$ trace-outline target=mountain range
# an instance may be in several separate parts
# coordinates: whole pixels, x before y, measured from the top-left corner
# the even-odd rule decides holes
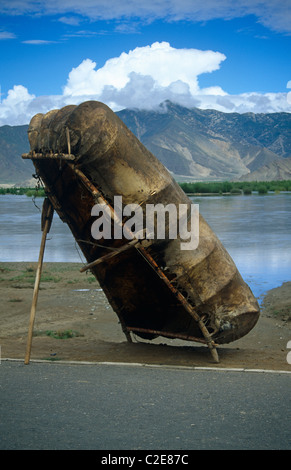
[[[290,179],[291,169],[291,113],[253,114],[225,113],[210,109],[186,108],[166,100],[159,108],[151,111],[132,109],[125,109],[116,113],[137,137],[168,169],[178,181],[210,181],[266,179]],[[21,159],[21,154],[29,150],[27,131],[28,126],[6,126],[0,127],[0,183],[9,183],[20,184],[31,177],[33,170],[32,162]]]

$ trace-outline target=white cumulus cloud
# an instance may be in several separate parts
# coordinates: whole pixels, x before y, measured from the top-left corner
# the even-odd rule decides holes
[[[64,94],[75,96],[79,94],[89,95],[101,92],[105,86],[112,86],[120,91],[130,80],[130,74],[133,72],[140,75],[152,77],[158,87],[168,87],[170,84],[179,80],[189,85],[191,93],[196,93],[199,89],[197,77],[203,73],[208,73],[218,69],[221,62],[226,59],[225,55],[219,52],[209,51],[203,51],[195,49],[176,49],[172,47],[166,42],[155,42],[151,46],[139,47],[132,50],[127,53],[123,52],[119,57],[107,60],[103,67],[95,70],[97,64],[89,59],[84,60],[79,66],[70,72],[67,84],[64,89]]]
[[[7,124],[14,123],[18,124],[22,124],[27,122],[27,118],[26,113],[29,106],[33,101],[35,99],[35,95],[31,95],[25,87],[21,85],[16,85],[11,89],[9,90],[6,98],[2,102],[0,106],[0,123]]]
[[[23,85],[17,85],[12,88],[0,105],[0,125],[8,124],[13,125],[25,124],[29,122],[32,116],[39,112],[43,113],[70,104],[78,104],[84,101],[93,99],[104,102],[115,111],[125,108],[154,109],[163,101],[169,100],[187,107],[210,108],[225,112],[252,112],[256,113],[278,112],[282,111],[291,112],[289,93],[246,93],[238,95],[230,95],[218,85],[206,88],[199,88],[199,76],[204,73],[209,73],[217,71],[226,58],[221,52],[209,51],[203,51],[195,49],[174,49],[168,42],[155,43],[149,46],[135,48],[128,52],[124,52],[118,57],[109,59],[103,66],[98,68],[97,63],[88,58],[84,60],[76,67],[72,69],[65,84],[61,95],[39,96],[32,95]],[[287,88],[291,85],[288,81]]]

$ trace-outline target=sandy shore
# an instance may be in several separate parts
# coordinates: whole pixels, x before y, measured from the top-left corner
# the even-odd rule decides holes
[[[177,340],[170,340],[160,337],[150,343],[132,335],[133,343],[128,343],[122,331],[116,315],[92,274],[81,274],[79,270],[81,265],[73,263],[44,263],[41,285],[38,300],[31,355],[32,359],[87,361],[130,362],[187,366],[214,366],[208,348],[199,344]],[[264,299],[260,318],[254,329],[245,337],[227,345],[221,345],[218,349],[220,360],[218,367],[229,367],[253,369],[291,370],[291,365],[287,363],[287,344],[291,339],[291,282],[287,282],[280,287],[269,291]],[[36,267],[36,263],[0,263],[0,284],[1,302],[0,325],[0,342],[2,358],[24,358],[26,348],[28,327]],[[61,336],[71,336],[62,340]]]

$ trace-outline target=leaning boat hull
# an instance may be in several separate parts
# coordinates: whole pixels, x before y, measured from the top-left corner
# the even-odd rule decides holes
[[[205,342],[201,324],[205,325],[213,341],[219,344],[231,342],[247,334],[255,325],[259,316],[259,306],[251,291],[240,275],[233,261],[215,234],[200,214],[199,219],[199,243],[197,248],[190,250],[181,250],[181,239],[154,240],[144,245],[129,245],[127,238],[95,241],[91,234],[93,219],[91,209],[102,197],[112,208],[116,194],[122,197],[123,205],[137,204],[143,208],[148,204],[185,204],[190,207],[190,200],[160,161],[151,154],[108,107],[101,103],[92,101],[50,112],[45,115],[36,115],[31,121],[28,131],[31,149],[30,155],[36,168],[36,172],[43,182],[49,199],[62,220],[68,224],[88,263],[102,258],[102,262],[89,267],[95,275],[119,318],[125,332],[133,331],[139,336],[149,339],[160,336],[188,339]],[[50,158],[60,154],[75,155],[75,159]],[[117,256],[107,257],[111,249],[119,250]],[[196,312],[193,316],[190,309]]]

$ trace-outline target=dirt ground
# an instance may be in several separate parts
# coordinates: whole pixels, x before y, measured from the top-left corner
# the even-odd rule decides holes
[[[244,337],[232,343],[217,347],[220,361],[218,365],[214,363],[207,347],[198,343],[181,341],[176,339],[172,340],[160,337],[152,341],[146,341],[132,334],[133,343],[128,343],[123,333],[117,317],[92,274],[83,274],[79,272],[81,265],[72,263],[44,263],[37,306],[31,354],[31,359],[84,361],[95,362],[121,362],[209,367],[280,370],[291,370],[291,365],[287,363],[287,344],[291,339],[291,282],[284,283],[281,287],[269,291],[264,299],[260,319],[252,331]],[[29,321],[36,267],[36,263],[0,263],[0,291],[1,297],[0,320],[0,342],[2,359],[8,358],[21,359],[25,357]]]

